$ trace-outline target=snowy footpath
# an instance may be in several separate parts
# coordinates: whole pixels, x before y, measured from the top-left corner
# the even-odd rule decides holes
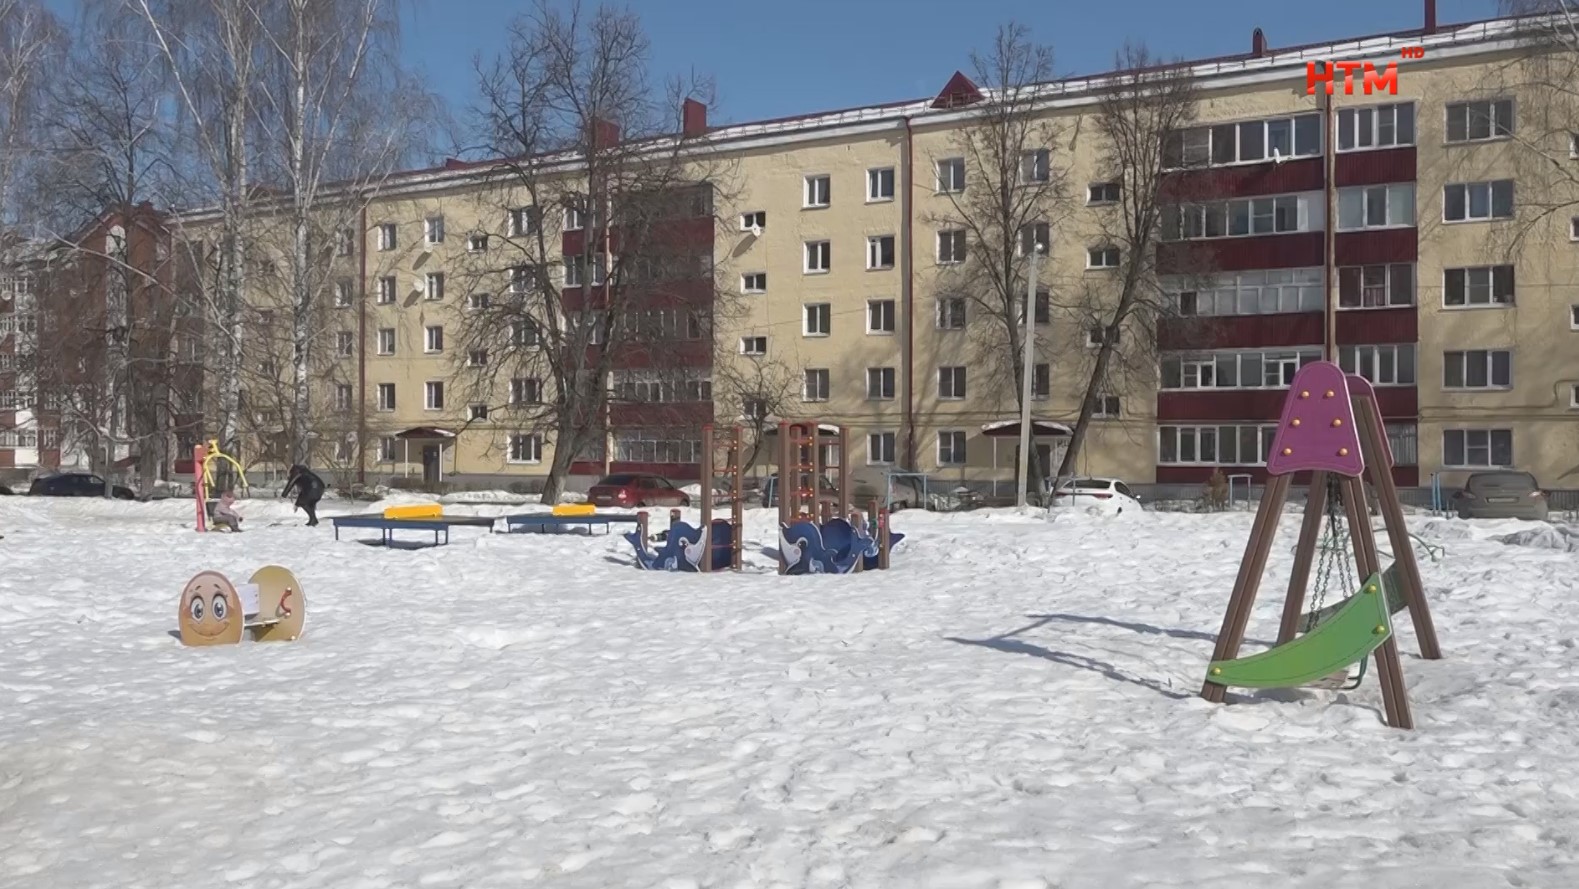
[[[0,887],[433,887],[1051,889],[1194,887],[1463,889],[1579,886],[1579,558],[1558,530],[1502,541],[1529,525],[1412,518],[1412,528],[1446,553],[1421,565],[1446,659],[1422,662],[1406,618],[1398,628],[1417,731],[1385,728],[1374,674],[1357,692],[1234,693],[1225,707],[1197,697],[1250,525],[1249,513],[1032,519],[1007,512],[894,517],[906,539],[887,573],[783,578],[772,573],[770,514],[749,512],[747,572],[707,576],[638,572],[619,536],[505,535],[461,527],[441,549],[385,550],[356,542],[377,532],[305,528],[280,501],[245,502],[247,534],[195,535],[187,501],[140,505],[0,496]],[[189,650],[173,637],[180,588],[195,571],[214,568],[240,580],[270,562],[293,569],[309,597],[307,633],[297,642]],[[1299,516],[1287,515],[1249,634],[1249,652],[1273,636]],[[499,515],[511,507],[479,503],[450,511]]]

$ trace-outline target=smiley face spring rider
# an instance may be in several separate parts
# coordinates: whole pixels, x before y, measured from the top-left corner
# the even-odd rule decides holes
[[[305,600],[301,585],[290,571],[278,566],[265,566],[254,573],[247,583],[238,586],[218,571],[203,571],[191,578],[182,591],[178,618],[181,643],[188,646],[203,646],[239,644],[246,629],[254,641],[292,641],[302,634],[305,624]]]

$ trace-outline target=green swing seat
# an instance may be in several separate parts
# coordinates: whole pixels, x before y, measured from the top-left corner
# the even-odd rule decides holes
[[[1298,687],[1323,678],[1364,660],[1391,636],[1390,610],[1383,575],[1379,573],[1368,578],[1357,593],[1338,605],[1336,613],[1309,632],[1285,644],[1255,655],[1210,663],[1208,682],[1227,687],[1264,688]]]

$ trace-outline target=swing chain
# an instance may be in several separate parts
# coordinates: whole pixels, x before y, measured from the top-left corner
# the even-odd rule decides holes
[[[1323,606],[1326,593],[1331,585],[1333,571],[1341,566],[1343,579],[1347,584],[1352,578],[1351,561],[1347,546],[1343,539],[1343,532],[1339,501],[1342,489],[1336,477],[1329,476],[1327,480],[1326,513],[1326,530],[1319,546],[1320,556],[1313,606],[1308,613],[1302,632],[1309,632],[1316,626]]]

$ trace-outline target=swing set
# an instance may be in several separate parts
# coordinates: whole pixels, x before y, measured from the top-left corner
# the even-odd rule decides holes
[[[219,463],[227,463],[234,468],[238,486],[244,493],[248,488],[245,473],[241,465],[234,457],[223,452],[216,439],[209,439],[206,443],[195,445],[193,453],[194,481],[193,485],[196,508],[196,530],[200,532],[206,531],[208,494],[214,483],[213,466]]]
[[[1396,728],[1413,728],[1391,616],[1408,608],[1423,659],[1440,659],[1441,653],[1391,470],[1393,463],[1373,390],[1364,378],[1346,374],[1335,364],[1323,361],[1307,364],[1296,373],[1284,406],[1267,464],[1268,479],[1201,693],[1206,700],[1222,704],[1228,688],[1359,687],[1368,658],[1375,656],[1387,723]],[[1310,472],[1309,491],[1276,646],[1262,653],[1238,656],[1294,472]],[[1367,508],[1366,479],[1377,494],[1395,561],[1383,570]],[[1355,566],[1363,580],[1354,594],[1329,607],[1323,602],[1337,571],[1341,582],[1351,585]],[[1313,609],[1304,613],[1305,592],[1319,552]],[[1359,674],[1350,682],[1348,670],[1357,664]]]

